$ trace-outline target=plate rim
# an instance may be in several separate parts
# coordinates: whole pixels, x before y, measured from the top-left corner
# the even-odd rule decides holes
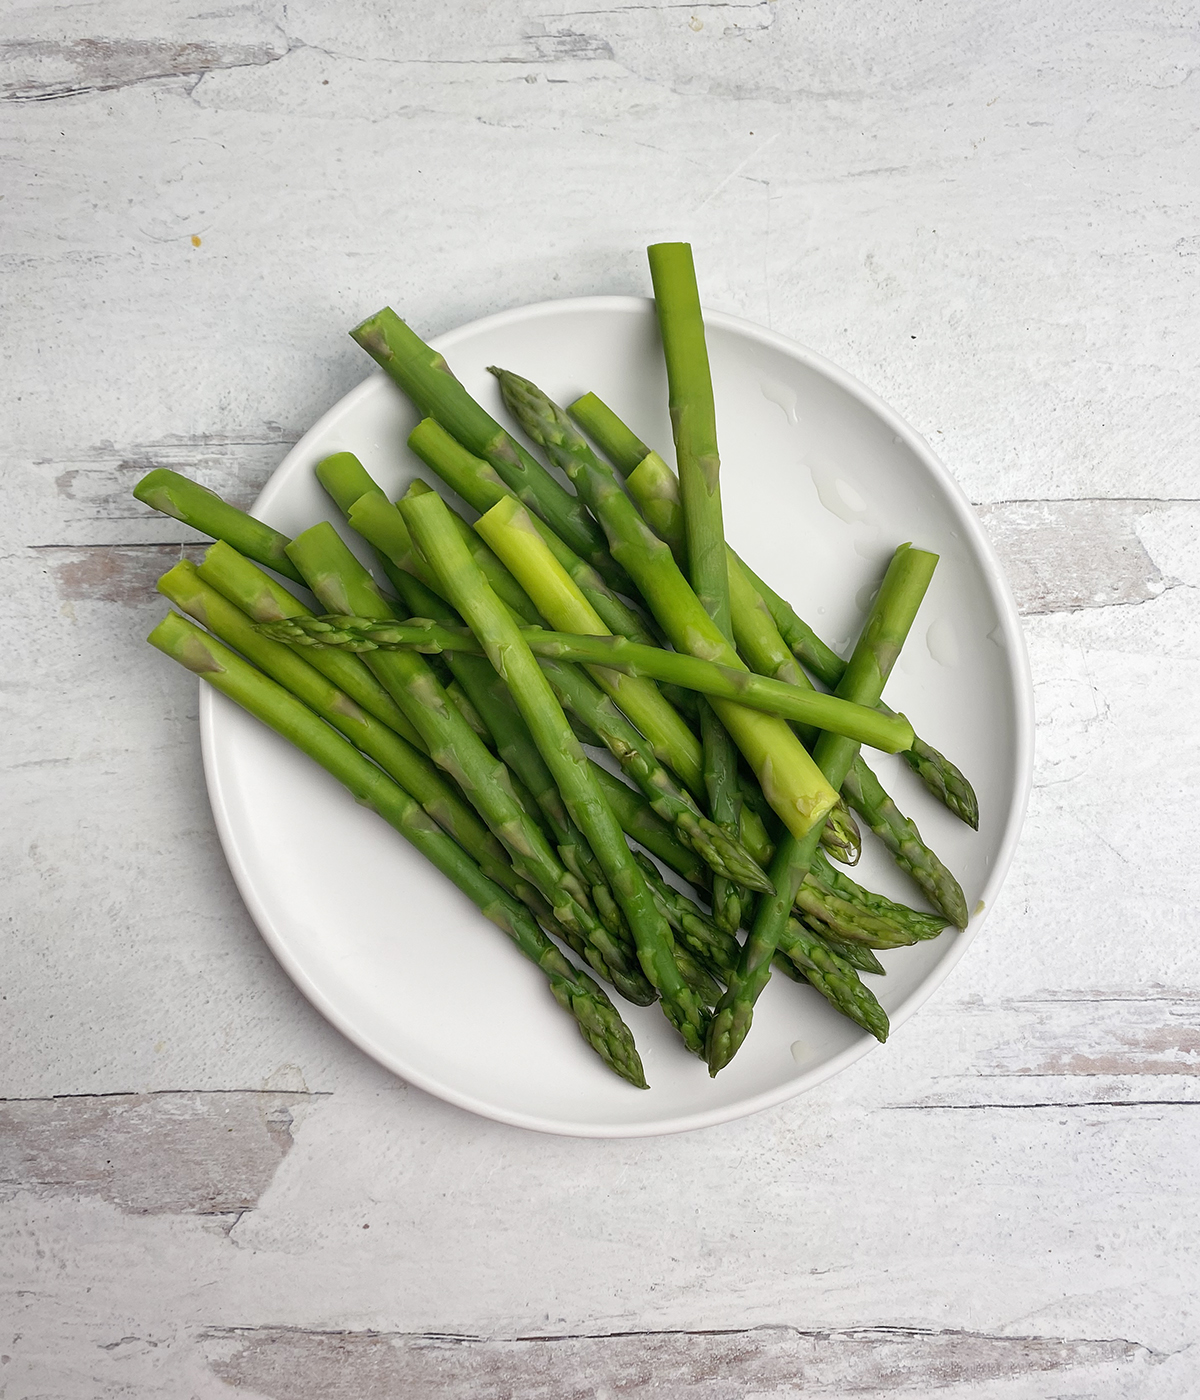
[[[217,731],[223,698],[200,680],[199,723],[206,788],[223,854],[248,913],[276,960],[315,1009],[356,1047],[408,1084],[490,1120],[553,1135],[590,1138],[643,1138],[693,1131],[746,1117],[785,1102],[834,1076],[879,1046],[866,1032],[837,1055],[781,1084],[713,1109],[629,1123],[564,1120],[506,1109],[448,1084],[385,1048],[340,1012],[300,964],[257,890],[254,873],[239,847],[217,765]],[[1004,836],[980,897],[983,908],[956,937],[952,946],[889,1018],[893,1033],[932,997],[965,955],[1004,884],[1021,836],[1032,786],[1035,716],[1031,668],[1019,611],[993,546],[964,491],[929,443],[907,421],[858,379],[817,352],[780,333],[728,313],[704,309],[705,325],[728,331],[782,353],[830,381],[882,420],[937,480],[984,571],[1003,629],[1015,720],[1015,783],[1004,822]],[[547,317],[593,311],[645,314],[653,299],[626,295],[601,295],[546,300],[517,306],[474,319],[430,339],[431,347],[443,354],[473,334]],[[293,445],[268,478],[250,510],[266,513],[305,453],[310,439],[333,428],[387,378],[377,369],[330,406]]]

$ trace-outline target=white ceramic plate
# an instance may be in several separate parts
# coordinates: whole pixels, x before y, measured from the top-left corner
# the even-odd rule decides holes
[[[222,697],[202,686],[201,723],[209,792],[223,846],[246,905],[278,959],[315,1007],[364,1051],[413,1084],[479,1114],[537,1130],[588,1136],[652,1135],[716,1124],[780,1102],[848,1066],[876,1043],[807,988],[775,977],[759,1002],[752,1032],[734,1062],[715,1080],[684,1049],[657,1009],[625,1007],[652,1087],[639,1093],[605,1069],[551,998],[540,973],[389,827],[356,803],[332,778]],[[733,546],[835,647],[847,645],[895,544],[908,540],[942,555],[932,586],[886,697],[965,770],[980,796],[981,830],[973,834],[930,797],[899,759],[869,755],[887,786],[960,879],[975,917],[968,931],[883,955],[888,976],[869,979],[896,1027],[930,995],[961,956],[998,890],[1016,843],[1029,788],[1033,732],[1031,690],[1019,618],[992,551],[965,497],[921,438],[863,387],[823,359],[779,336],[726,315],[707,319],[720,432],[726,529]],[[472,393],[503,419],[490,363],[531,377],[564,404],[591,389],[616,408],[645,441],[670,454],[665,380],[652,305],[641,299],[606,297],[544,303],[484,318],[434,341]],[[388,492],[397,496],[421,466],[404,446],[415,412],[389,380],[377,374],[346,395],[292,449],[259,497],[255,513],[290,535],[325,517],[345,528],[313,476],[312,465],[334,450],[353,450]],[[899,898],[920,901],[886,857],[871,849],[857,872],[866,883]]]

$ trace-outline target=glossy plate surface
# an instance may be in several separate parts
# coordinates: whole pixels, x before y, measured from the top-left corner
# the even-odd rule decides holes
[[[317,767],[228,701],[202,686],[201,727],[209,792],[223,845],[244,900],[275,955],[316,1008],[364,1051],[408,1081],[467,1109],[534,1130],[593,1136],[651,1135],[720,1123],[782,1101],[837,1072],[876,1044],[806,987],[775,977],[759,1002],[753,1031],[735,1060],[715,1081],[681,1045],[658,1010],[621,1006],[641,1049],[651,1090],[639,1093],[612,1075],[584,1044],[534,968],[402,839]],[[891,792],[962,881],[970,909],[990,908],[1012,857],[1029,789],[1033,727],[1031,689],[1018,616],[992,550],[964,496],[923,440],[867,390],[823,359],[779,336],[726,315],[707,317],[722,452],[724,508],[729,541],[833,646],[848,646],[894,545],[906,540],[940,553],[941,563],[886,698],[964,769],[980,794],[981,829],[973,834],[940,806],[899,759],[867,754]],[[504,420],[489,363],[532,378],[562,403],[593,389],[670,460],[665,380],[652,305],[634,298],[593,298],[539,304],[479,320],[434,341],[472,393]],[[290,452],[259,497],[256,514],[291,535],[325,517],[345,528],[313,476],[312,465],[335,450],[353,450],[389,494],[398,495],[422,466],[404,446],[416,414],[390,381],[376,374],[331,409]],[[896,1027],[934,991],[963,953],[981,920],[977,913],[968,931],[881,955],[889,975],[870,980]],[[870,886],[912,903],[920,898],[873,845],[856,873]]]

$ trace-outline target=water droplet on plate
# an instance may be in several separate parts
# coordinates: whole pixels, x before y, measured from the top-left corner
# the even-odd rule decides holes
[[[927,648],[932,659],[945,667],[954,668],[959,664],[959,645],[953,624],[947,619],[939,618],[929,626],[926,636]]]
[[[833,514],[847,523],[866,521],[868,517],[868,504],[855,486],[837,473],[836,469],[809,463],[810,474],[822,505]]]
[[[858,590],[855,597],[856,606],[860,613],[866,614],[878,591],[877,584],[866,584]]]
[[[798,426],[797,395],[793,388],[775,380],[763,380],[760,386],[764,398],[780,407],[791,425]]]
[[[790,1045],[790,1050],[793,1060],[798,1064],[804,1063],[807,1053],[806,1043],[801,1040],[796,1040]]]
[[[880,534],[880,528],[874,525],[860,524],[857,529],[853,545],[856,552],[862,557],[869,560],[874,560],[878,558],[879,552],[878,542]]]
[[[987,634],[988,640],[1004,651],[1007,647],[1007,643],[1002,624],[999,624]]]

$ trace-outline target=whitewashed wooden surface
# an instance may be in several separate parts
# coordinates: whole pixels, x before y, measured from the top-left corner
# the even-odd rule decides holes
[[[3,426],[5,879],[0,1040],[0,1397],[98,1397],[663,1397],[922,1396],[966,1400],[1200,1396],[1200,932],[1195,921],[1200,650],[1196,410],[1200,368],[1200,12],[1193,3],[765,0],[546,8],[546,0],[389,4],[9,1],[0,17]],[[1002,553],[1025,615],[1040,717],[1036,786],[1024,842],[1002,900],[952,981],[889,1045],[811,1094],[751,1120],[680,1138],[627,1142],[555,1140],[477,1120],[408,1088],[368,1062],[317,1017],[270,959],[240,904],[217,847],[199,768],[195,684],[145,647],[156,577],[187,533],[138,507],[127,491],[151,464],[176,466],[247,502],[302,429],[368,370],[345,328],[388,300],[429,333],[530,299],[647,290],[643,245],[666,235],[695,243],[708,301],[812,345],[874,387],[934,443],[973,499]]]

